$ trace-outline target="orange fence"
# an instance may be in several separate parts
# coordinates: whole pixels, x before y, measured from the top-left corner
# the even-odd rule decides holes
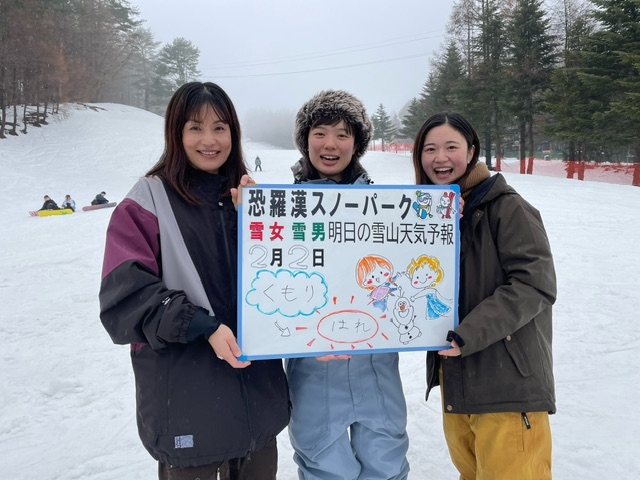
[[[615,163],[553,160],[544,160],[539,158],[529,159],[522,162],[518,159],[509,158],[503,159],[494,159],[494,167],[496,171],[550,176],[590,181],[595,181],[625,185],[640,186],[640,163]]]
[[[540,175],[617,184],[626,185],[640,186],[640,163],[617,163],[574,161],[550,160],[539,158],[527,159],[523,162],[515,158],[493,158],[493,170],[514,173]],[[384,144],[384,152],[411,155],[413,144],[409,142],[396,142]],[[382,146],[380,142],[372,142],[369,149],[375,151],[382,151]]]

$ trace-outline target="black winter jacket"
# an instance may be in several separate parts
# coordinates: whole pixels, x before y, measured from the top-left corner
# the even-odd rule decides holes
[[[556,412],[552,354],[552,306],[556,298],[556,279],[552,255],[540,214],[497,174],[475,187],[465,204],[460,226],[460,261],[459,324],[454,333],[463,344],[460,357],[441,357],[435,352],[427,353],[427,398],[431,388],[439,384],[438,371],[442,365],[443,377],[443,403],[445,412],[471,414],[478,413],[543,411]]]
[[[199,466],[244,456],[263,447],[277,436],[288,423],[290,410],[287,385],[281,360],[255,361],[246,369],[235,369],[217,357],[203,335],[190,342],[190,324],[202,323],[210,314],[237,333],[237,214],[230,199],[219,196],[224,183],[221,177],[189,169],[190,192],[205,203],[198,206],[187,204],[168,184],[156,177],[146,177],[140,180],[113,212],[108,228],[100,294],[100,317],[114,343],[131,345],[131,357],[135,376],[138,431],[143,444],[154,458],[164,463],[181,466]]]
[[[56,203],[56,202],[51,199],[44,201],[43,205],[40,210],[57,210],[60,208],[59,207]]]

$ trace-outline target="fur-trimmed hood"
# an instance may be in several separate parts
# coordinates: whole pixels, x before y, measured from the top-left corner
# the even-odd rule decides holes
[[[308,157],[308,134],[315,121],[322,117],[335,117],[343,120],[350,124],[355,138],[355,146],[354,159],[358,159],[366,152],[373,133],[373,126],[361,101],[348,92],[341,90],[323,90],[314,96],[301,107],[296,116],[294,139],[299,150],[303,155]]]

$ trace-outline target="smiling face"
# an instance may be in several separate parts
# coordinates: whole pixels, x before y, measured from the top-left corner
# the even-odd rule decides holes
[[[417,196],[417,200],[419,204],[424,206],[428,206],[432,205],[432,197],[429,193],[423,192],[425,193],[421,193]]]
[[[436,281],[438,277],[438,272],[434,270],[428,263],[423,265],[416,268],[411,276],[411,283],[413,287],[418,288],[424,288],[433,286]]]
[[[223,122],[212,108],[207,106],[202,109],[197,118],[189,119],[184,125],[182,135],[183,146],[189,162],[195,168],[210,173],[217,174],[220,168],[227,160],[231,151],[232,139],[229,125]]]
[[[396,302],[393,313],[395,320],[401,325],[407,325],[413,320],[414,314],[414,308],[406,297],[399,297]]]
[[[464,136],[449,124],[444,124],[433,128],[427,133],[422,150],[421,159],[422,167],[430,181],[436,185],[446,185],[456,183],[464,174],[475,150],[475,146],[469,146]]]
[[[351,161],[355,150],[355,138],[343,120],[334,125],[320,125],[310,129],[308,137],[308,142],[309,158],[312,164],[319,173],[320,178],[329,178],[339,182],[342,177],[342,173],[347,167]]]
[[[381,265],[377,265],[375,269],[365,276],[363,280],[363,287],[375,287],[383,285],[388,282],[391,277],[391,270],[386,267]]]

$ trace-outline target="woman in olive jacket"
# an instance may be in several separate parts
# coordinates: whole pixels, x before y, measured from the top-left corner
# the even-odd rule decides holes
[[[552,306],[556,298],[556,277],[551,251],[540,213],[511,188],[500,173],[492,176],[484,163],[478,163],[479,139],[472,126],[458,113],[442,113],[430,117],[417,134],[413,158],[417,184],[458,184],[464,203],[464,214],[460,222],[460,286],[458,311],[459,325],[447,336],[452,348],[427,354],[427,397],[434,386],[441,385],[444,430],[451,457],[462,479],[523,480],[539,480],[551,478],[551,435],[548,415],[556,411],[552,359]]]

